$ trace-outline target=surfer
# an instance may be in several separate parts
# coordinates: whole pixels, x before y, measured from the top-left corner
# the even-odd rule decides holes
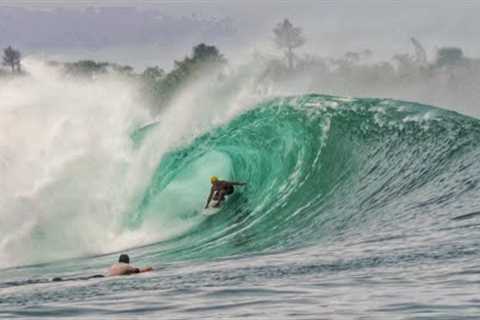
[[[235,185],[246,185],[246,182],[236,182],[219,180],[216,176],[212,176],[210,180],[212,185],[210,193],[205,208],[209,208],[208,207],[213,196],[213,200],[218,202],[212,207],[219,207],[221,203],[225,200],[225,196],[233,194]]]
[[[114,263],[108,270],[105,274],[99,274],[88,276],[75,277],[65,278],[59,277],[55,277],[50,280],[53,282],[67,281],[84,280],[88,280],[96,278],[101,278],[109,276],[129,275],[132,274],[146,272],[154,270],[152,267],[147,267],[142,269],[134,267],[129,264],[130,260],[128,254],[121,254],[119,258],[118,263]]]
[[[136,273],[139,273],[151,271],[154,269],[151,267],[147,267],[142,269],[134,267],[129,264],[130,262],[129,256],[126,254],[121,254],[119,258],[118,263],[114,263],[109,269],[108,272],[108,276],[128,275]]]

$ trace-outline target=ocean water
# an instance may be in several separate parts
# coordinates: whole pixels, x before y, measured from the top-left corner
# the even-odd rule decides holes
[[[88,118],[79,126],[94,122],[87,138],[76,131],[76,124],[65,119],[57,129],[68,143],[60,144],[57,133],[44,137],[52,149],[21,152],[4,138],[3,143],[0,243],[0,318],[159,319],[480,319],[480,207],[479,192],[480,120],[430,106],[385,99],[359,99],[314,95],[269,99],[177,141],[178,127],[188,128],[188,123],[170,121],[168,115],[145,127],[124,116],[111,123]],[[245,181],[219,210],[204,209],[211,174],[227,180]],[[153,266],[154,272],[122,277],[89,278],[106,270],[125,251],[136,266]],[[118,128],[107,135],[101,130],[92,135],[102,125]],[[23,173],[35,178],[33,188]]]

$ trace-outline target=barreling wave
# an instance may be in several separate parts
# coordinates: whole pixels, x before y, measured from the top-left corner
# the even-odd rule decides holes
[[[473,197],[478,189],[480,121],[459,114],[420,104],[382,99],[351,99],[314,95],[269,100],[238,116],[226,125],[214,129],[163,156],[144,193],[137,200],[138,206],[124,218],[124,228],[134,231],[149,226],[149,232],[163,232],[171,228],[184,227],[172,239],[152,245],[149,256],[171,259],[202,259],[268,251],[279,251],[333,241],[361,241],[373,233],[387,236],[407,230],[429,230],[441,219],[451,218],[455,207],[463,204],[463,210],[475,210],[480,203]],[[214,174],[224,179],[246,181],[247,187],[238,187],[236,192],[215,215],[206,216],[203,207],[209,190],[208,177]],[[150,129],[145,127],[134,134],[134,141],[140,146]]]

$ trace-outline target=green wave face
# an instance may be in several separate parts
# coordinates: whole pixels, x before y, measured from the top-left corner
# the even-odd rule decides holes
[[[381,225],[382,232],[398,230],[404,226],[423,228],[426,219],[419,223],[417,206],[430,205],[427,201],[432,200],[438,208],[448,207],[448,201],[433,201],[447,196],[449,192],[461,195],[463,187],[450,190],[441,182],[448,176],[451,182],[461,175],[462,168],[474,162],[469,155],[478,153],[479,129],[478,121],[458,114],[412,103],[374,99],[345,99],[327,96],[310,95],[298,97],[275,99],[261,104],[237,117],[232,121],[197,138],[190,144],[172,151],[163,157],[136,211],[130,215],[125,223],[128,229],[135,229],[148,225],[161,230],[178,229],[176,237],[155,245],[154,255],[174,260],[218,257],[307,246],[323,241],[338,241],[353,233],[371,232]],[[203,207],[209,192],[209,178],[214,174],[222,179],[248,182],[247,187],[236,187],[236,191],[215,215],[206,216]],[[138,134],[137,143],[141,143],[141,138],[146,133]]]

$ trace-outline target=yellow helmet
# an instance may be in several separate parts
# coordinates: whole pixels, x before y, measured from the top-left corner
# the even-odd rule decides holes
[[[218,178],[216,176],[212,176],[210,179],[210,180],[212,184],[218,181]]]

